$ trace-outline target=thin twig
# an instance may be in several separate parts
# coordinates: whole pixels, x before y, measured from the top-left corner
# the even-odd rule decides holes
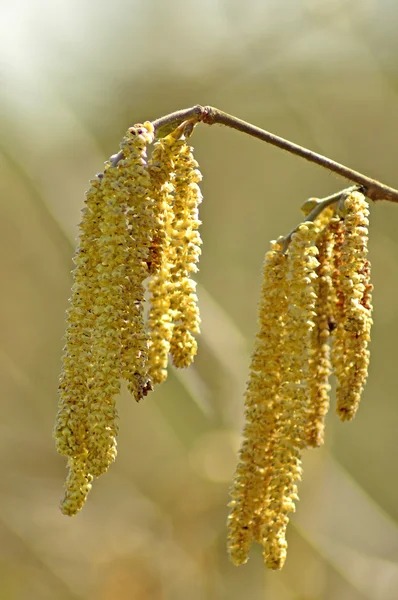
[[[357,190],[362,190],[357,186],[351,186],[347,188],[322,199],[319,199],[317,205],[310,212],[305,218],[305,221],[309,221],[313,222],[327,207],[331,205],[339,202],[342,198],[351,193]]]
[[[398,190],[384,184],[333,160],[262,129],[213,107],[196,105],[190,108],[174,112],[153,121],[157,138],[164,137],[184,121],[189,121],[193,124],[201,122],[211,125],[220,124],[237,130],[294,154],[325,168],[361,186],[363,192],[371,201],[384,200],[398,203]],[[115,166],[123,156],[122,151],[110,158]]]

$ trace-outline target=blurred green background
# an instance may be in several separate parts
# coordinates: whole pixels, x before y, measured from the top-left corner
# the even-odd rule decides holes
[[[204,175],[202,215],[203,254],[198,278],[203,330],[196,364],[184,373],[170,372],[169,381],[137,406],[125,391],[119,401],[120,419],[119,457],[113,467],[96,484],[82,513],[71,519],[61,515],[58,506],[66,471],[64,459],[56,454],[52,437],[65,315],[71,284],[72,254],[87,182],[117,148],[128,125],[198,103],[211,104],[333,158],[398,188],[397,153],[398,89],[398,6],[394,0],[308,0],[96,1],[4,0],[0,4],[0,213],[0,362],[2,393],[0,432],[0,598],[6,600],[205,600],[221,599],[312,600],[392,600],[398,598],[398,427],[397,374],[398,208],[383,202],[372,207],[370,251],[375,288],[370,377],[356,421],[340,424],[332,411],[328,418],[326,447],[306,454],[298,508],[288,532],[288,560],[282,573],[266,572],[259,549],[254,550],[247,565],[237,568],[229,562],[225,548],[228,490],[235,464],[243,413],[243,394],[254,332],[262,262],[269,240],[288,232],[300,219],[299,206],[307,197],[330,195],[347,184],[332,174],[239,133],[216,127],[198,126],[192,140]]]

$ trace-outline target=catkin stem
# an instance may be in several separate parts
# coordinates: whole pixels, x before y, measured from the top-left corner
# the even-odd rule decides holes
[[[348,194],[354,191],[358,190],[358,186],[352,186],[341,191],[319,200],[314,208],[309,213],[306,217],[306,222],[314,222],[317,217],[328,207],[338,202]],[[283,253],[286,253],[292,237],[295,232],[297,231],[301,224],[301,221],[289,234],[285,236],[283,243],[282,250]]]

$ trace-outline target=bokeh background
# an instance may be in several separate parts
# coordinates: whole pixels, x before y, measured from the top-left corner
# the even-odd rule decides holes
[[[318,600],[392,600],[398,598],[398,424],[397,375],[398,207],[382,202],[372,207],[370,256],[373,264],[374,320],[370,377],[356,421],[340,425],[332,409],[328,419],[326,446],[305,456],[299,504],[288,532],[289,556],[283,572],[266,572],[259,549],[254,550],[247,565],[237,568],[228,561],[225,548],[228,489],[234,469],[243,415],[243,394],[254,332],[262,262],[269,240],[287,232],[300,221],[299,205],[309,196],[325,196],[347,185],[332,174],[239,133],[216,127],[199,126],[192,138],[204,177],[202,215],[203,253],[198,281],[203,327],[196,364],[183,374],[171,371],[167,383],[137,406],[125,391],[119,400],[120,420],[119,456],[113,467],[96,484],[82,513],[70,520],[57,509],[65,475],[65,460],[55,453],[52,437],[65,315],[71,284],[72,256],[87,180],[102,169],[103,161],[115,151],[128,125],[198,103],[213,105],[398,187],[397,152],[398,92],[398,6],[395,0],[156,0],[85,0],[0,1],[0,375],[1,387],[0,456],[0,597],[5,600],[211,600],[215,599]]]

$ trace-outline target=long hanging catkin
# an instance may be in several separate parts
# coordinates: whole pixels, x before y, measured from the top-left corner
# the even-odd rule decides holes
[[[171,303],[172,287],[171,269],[173,268],[174,249],[173,232],[174,210],[175,175],[176,164],[179,154],[184,148],[184,144],[181,139],[183,133],[180,128],[155,143],[149,166],[150,175],[153,182],[152,193],[157,207],[160,227],[156,239],[155,267],[148,285],[150,307],[148,314],[149,345],[148,360],[148,370],[154,384],[161,384],[167,377],[168,358],[174,325]]]
[[[174,366],[181,368],[187,367],[192,363],[197,350],[197,344],[194,334],[200,333],[200,318],[197,304],[198,300],[196,293],[196,282],[191,278],[191,274],[197,272],[200,253],[201,240],[198,230],[200,223],[198,213],[198,207],[202,200],[202,195],[198,184],[202,178],[197,162],[193,156],[193,150],[183,137],[180,141],[181,146],[175,164],[173,219],[171,226],[170,259],[171,265],[170,302],[174,325],[170,345],[170,351]]]
[[[264,278],[259,308],[259,331],[252,357],[249,381],[246,394],[246,421],[236,474],[231,492],[232,499],[229,520],[229,551],[234,564],[246,562],[252,541],[262,543],[266,566],[279,570],[284,564],[287,546],[285,536],[289,512],[294,511],[294,502],[297,497],[296,481],[301,477],[301,454],[306,444],[306,429],[309,411],[309,359],[316,296],[313,283],[316,278],[317,250],[314,244],[317,230],[313,222],[301,224],[292,237],[287,256],[283,253],[281,244],[274,244],[265,261]]]
[[[246,423],[243,433],[243,440],[239,455],[239,461],[234,478],[231,494],[230,513],[228,521],[229,530],[228,545],[231,558],[236,565],[241,564],[247,561],[252,541],[259,537],[258,522],[267,506],[267,492],[272,470],[272,461],[274,441],[274,434],[280,408],[278,395],[281,382],[281,363],[284,350],[282,340],[287,306],[286,287],[287,258],[281,251],[281,246],[276,242],[272,242],[270,251],[266,254],[263,271],[263,279],[258,310],[258,330],[251,361],[249,379],[245,395],[245,407]]]
[[[272,462],[272,473],[267,492],[269,499],[267,508],[263,516],[262,541],[265,564],[271,569],[280,569],[285,562],[287,546],[286,539],[286,528],[289,520],[288,513],[294,512],[297,495],[296,483],[301,477],[301,454],[306,445],[306,428],[309,406],[309,365],[311,336],[314,325],[316,295],[314,289],[314,281],[318,264],[316,257],[317,249],[314,244],[316,232],[315,223],[305,222],[298,227],[297,231],[293,234],[288,254],[288,290],[286,323],[284,328],[283,351],[281,366],[283,377],[279,391],[280,399]]]
[[[98,284],[98,273],[97,268],[100,261],[98,245],[103,199],[100,179],[91,180],[91,186],[86,195],[86,205],[82,212],[83,217],[80,226],[80,241],[74,258],[75,266],[73,273],[74,280],[67,319],[67,325],[59,388],[59,403],[54,435],[58,452],[68,457],[68,468],[69,472],[65,485],[65,495],[60,507],[64,514],[72,515],[81,509],[91,488],[92,475],[87,472],[86,460],[88,453],[87,445],[89,404],[87,400],[88,386],[88,374],[91,368],[92,354],[92,337],[96,319],[92,306],[92,295]]]
[[[88,193],[82,219],[80,241],[75,257],[74,282],[68,315],[68,323],[60,383],[59,409],[54,433],[59,452],[69,456],[65,498],[61,507],[66,514],[72,514],[81,508],[90,489],[92,478],[105,472],[116,455],[117,416],[115,398],[120,389],[120,380],[123,376],[138,401],[151,388],[147,368],[147,353],[148,339],[143,319],[144,281],[148,273],[148,258],[156,223],[150,189],[151,184],[146,162],[146,147],[153,141],[154,127],[148,122],[129,129],[122,143],[123,157],[117,164],[107,163],[104,173],[94,180]]]
[[[329,345],[330,329],[334,315],[335,292],[332,279],[334,240],[333,227],[334,219],[330,219],[329,223],[322,223],[323,229],[317,233],[316,242],[318,250],[318,266],[316,270],[317,279],[313,283],[317,297],[315,305],[314,327],[311,334],[308,387],[309,387],[309,406],[306,430],[307,445],[311,447],[318,447],[324,442],[324,435],[325,417],[328,411],[330,400],[329,395],[331,387],[329,381],[332,370],[330,356],[330,349]]]
[[[93,334],[92,361],[92,376],[89,382],[88,452],[87,467],[90,474],[97,476],[105,472],[116,456],[117,417],[115,399],[120,390],[120,377],[127,380],[129,388],[138,400],[146,393],[150,385],[146,371],[147,353],[147,338],[143,318],[144,287],[143,282],[147,275],[146,262],[155,224],[150,195],[150,181],[145,160],[146,146],[153,141],[153,128],[150,123],[131,127],[122,143],[124,158],[115,166],[111,165],[105,170],[102,182],[104,200],[103,217],[101,223],[101,234],[98,241],[101,259],[99,288],[95,300],[93,309],[96,314],[96,324]]]
[[[370,331],[372,323],[371,286],[369,281],[370,273],[370,265],[367,257],[368,247],[368,208],[366,200],[361,192],[352,192],[345,199],[340,211],[343,219],[342,239],[337,278],[338,294],[340,301],[339,309],[340,313],[334,336],[334,342],[335,348],[333,354],[335,372],[338,381],[336,393],[337,401],[337,412],[342,420],[352,419],[356,414],[368,373],[369,357],[368,344],[370,340]]]
[[[58,412],[54,432],[58,452],[63,455],[73,457],[83,456],[86,452],[86,431],[88,412],[87,397],[87,377],[91,362],[92,335],[95,324],[95,316],[92,310],[93,292],[98,287],[98,275],[97,268],[100,261],[98,243],[103,197],[100,180],[96,178],[90,182],[91,186],[87,193],[80,226],[80,240],[74,258],[74,264],[72,294],[67,315],[67,324],[60,379]]]

